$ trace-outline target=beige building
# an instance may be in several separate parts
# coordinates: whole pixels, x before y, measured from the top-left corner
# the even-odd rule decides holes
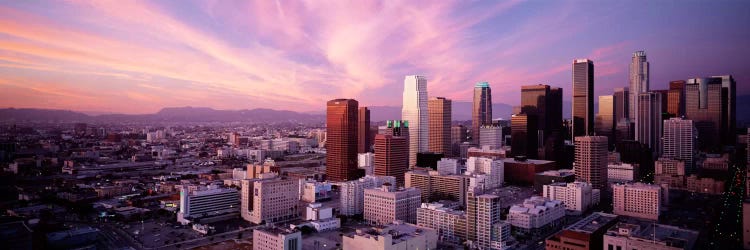
[[[608,139],[604,136],[579,136],[575,138],[575,161],[574,169],[577,181],[584,181],[592,184],[593,188],[604,190],[607,186],[608,145]]]
[[[613,192],[613,209],[614,214],[652,220],[658,220],[660,214],[662,191],[661,186],[641,183],[635,183],[633,184],[615,184],[612,186]]]
[[[466,200],[466,195],[469,185],[469,177],[462,175],[444,175],[436,171],[419,170],[415,169],[406,173],[405,178],[405,187],[409,188],[410,187],[418,188],[421,192],[422,202],[429,202],[443,200],[451,200],[460,202],[461,204],[465,204]]]
[[[302,250],[302,240],[300,232],[292,229],[272,227],[268,227],[264,228],[258,228],[253,230],[253,250]]]
[[[392,222],[396,220],[400,220],[409,223],[416,223],[416,209],[420,207],[421,203],[421,197],[420,190],[415,188],[407,188],[396,190],[391,184],[385,184],[379,188],[366,189],[364,192],[364,220],[377,225],[384,225]]]
[[[257,224],[264,224],[268,222],[279,222],[291,220],[297,218],[299,214],[299,189],[298,182],[291,179],[274,178],[268,179],[254,180],[250,179],[242,181],[241,212],[242,218],[250,222]]]
[[[397,221],[392,224],[374,227],[370,229],[360,229],[355,233],[351,233],[343,236],[343,250],[389,250],[436,249],[438,240],[437,232],[431,229],[411,224],[407,224]]]
[[[389,183],[394,186],[396,185],[396,178],[392,176],[373,176],[369,175],[356,180],[337,183],[334,185],[338,185],[340,190],[340,214],[349,216],[354,215],[363,214],[364,208],[364,190],[366,189],[379,187],[386,183]]]
[[[417,209],[417,225],[435,230],[442,242],[454,245],[459,246],[466,240],[467,221],[465,212],[444,207],[444,205],[439,203],[423,203],[421,207]]]

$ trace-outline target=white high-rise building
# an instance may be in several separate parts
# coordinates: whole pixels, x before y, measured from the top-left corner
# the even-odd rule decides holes
[[[365,171],[365,175],[372,175],[374,166],[373,164],[374,162],[374,153],[369,152],[367,153],[359,153],[358,156],[358,168],[366,170]]]
[[[487,146],[492,149],[498,149],[502,148],[502,143],[503,139],[502,128],[501,126],[489,125],[484,125],[480,127],[480,135],[479,146],[483,148]]]
[[[369,175],[356,180],[338,183],[337,184],[340,188],[340,214],[348,216],[362,214],[364,210],[364,189],[379,187],[386,183],[389,183],[394,186],[396,185],[396,179],[392,176],[369,176]]]
[[[653,220],[658,220],[660,213],[662,198],[662,190],[660,186],[656,185],[640,183],[636,183],[632,184],[616,184],[612,185],[613,193],[613,214],[622,215]]]
[[[684,161],[686,167],[690,170],[694,169],[693,165],[695,152],[695,143],[697,135],[697,131],[692,120],[687,120],[680,118],[671,118],[671,119],[663,121],[663,142],[662,157],[680,160]]]
[[[575,215],[581,214],[590,208],[599,203],[600,197],[600,190],[592,188],[590,184],[585,182],[576,182],[572,183],[551,183],[553,184],[543,186],[543,196],[551,200],[558,200],[563,202],[568,212]]]
[[[402,120],[408,122],[409,126],[409,166],[416,166],[416,157],[418,152],[428,152],[428,140],[429,136],[428,129],[428,108],[427,85],[425,76],[411,75],[404,78],[404,85],[402,111]]]
[[[638,119],[635,114],[638,107],[638,95],[649,91],[649,77],[650,65],[647,59],[645,51],[637,51],[633,53],[630,65],[629,74],[629,81],[630,85],[629,92],[629,117],[636,117],[635,121],[637,125]]]
[[[475,183],[475,186],[470,183],[470,187],[474,187],[484,189],[489,189],[501,187],[504,182],[504,162],[500,160],[494,160],[489,158],[479,157],[468,157],[466,164],[467,170],[465,174],[468,175],[485,175],[483,186],[482,187],[482,183]]]

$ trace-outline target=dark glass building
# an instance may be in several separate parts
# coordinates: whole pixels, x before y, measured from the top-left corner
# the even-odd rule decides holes
[[[475,85],[474,90],[473,102],[472,125],[472,140],[474,144],[479,144],[479,128],[483,125],[487,125],[492,123],[492,105],[491,90],[489,84],[486,82],[480,82]]]
[[[358,132],[357,130],[358,138],[358,153],[365,153],[370,151],[372,144],[372,140],[370,132],[370,110],[366,107],[360,107],[358,111],[359,112],[358,117]]]
[[[519,114],[511,116],[511,151],[513,156],[525,156],[528,158],[534,159],[538,157],[538,125],[537,116],[524,114]]]
[[[563,136],[561,132],[562,128],[562,89],[548,86],[550,85],[530,85],[521,87],[521,107],[520,113],[530,116],[536,116],[538,128],[537,136],[539,140],[537,157],[542,159],[551,160],[558,160],[562,153]]]
[[[573,64],[573,82],[572,117],[572,137],[591,135],[594,131],[594,103],[593,99],[594,89],[594,65],[592,61],[587,59],[576,59]]]
[[[374,146],[373,173],[380,176],[392,176],[396,178],[397,184],[399,186],[404,186],[404,176],[408,169],[408,160],[409,146],[407,137],[403,136],[398,136],[378,134],[375,138]]]
[[[357,158],[358,102],[353,99],[335,99],[327,102],[327,132],[326,149],[327,153],[326,160],[326,170],[327,180],[334,181],[347,181],[359,178],[357,171]]]

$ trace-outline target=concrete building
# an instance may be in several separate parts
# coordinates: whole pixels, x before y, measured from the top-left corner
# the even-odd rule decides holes
[[[555,183],[543,186],[543,197],[553,200],[562,201],[566,209],[569,214],[579,215],[582,214],[600,202],[600,190],[596,189],[593,189],[589,183],[581,182],[575,182],[571,183]]]
[[[503,146],[502,144],[503,140],[502,127],[498,125],[484,125],[480,127],[480,137],[479,146],[484,148],[485,147],[492,149],[499,149]]]
[[[491,89],[488,82],[480,82],[474,85],[472,116],[472,126],[471,130],[472,142],[474,145],[478,145],[480,140],[480,127],[483,125],[488,125],[492,123],[492,104]]]
[[[461,204],[465,204],[466,200],[466,193],[469,187],[470,181],[468,177],[463,175],[443,175],[436,171],[430,171],[422,169],[416,169],[405,173],[406,188],[418,188],[421,192],[422,202],[427,202],[443,200],[451,200],[460,202]]]
[[[242,180],[241,217],[247,221],[257,224],[264,224],[268,222],[281,222],[296,219],[299,215],[299,185],[297,181],[291,179],[273,178],[274,179],[246,180]]]
[[[632,182],[636,180],[638,175],[638,169],[632,164],[625,163],[619,162],[614,163],[609,163],[607,166],[607,179],[609,183],[619,183]]]
[[[374,227],[370,229],[360,229],[353,233],[347,234],[343,236],[343,242],[342,246],[344,250],[395,250],[418,249],[437,249],[438,236],[436,231],[428,228],[396,221],[392,224]]]
[[[485,189],[489,189],[501,187],[504,181],[504,163],[499,160],[493,160],[488,158],[478,157],[471,157],[467,159],[466,165],[467,169],[465,174],[468,175],[481,174],[486,176],[485,182],[481,184],[477,183],[475,187],[480,187],[480,185]]]
[[[411,223],[416,223],[416,209],[420,207],[421,203],[421,194],[419,189],[413,188],[406,188],[397,190],[389,184],[385,184],[378,188],[365,189],[364,194],[364,220],[372,224],[379,225],[384,225],[394,221],[399,220]]]
[[[554,170],[546,171],[541,173],[537,173],[534,178],[534,193],[539,194],[543,194],[543,185],[548,185],[554,183],[569,183],[575,181],[575,172],[570,169],[562,169],[558,170]]]
[[[608,142],[607,137],[601,136],[581,136],[579,137],[575,137],[575,162],[574,168],[576,176],[576,180],[591,183],[593,187],[598,189],[603,190],[607,187],[607,182]]]
[[[504,166],[504,177],[509,184],[522,185],[532,185],[536,174],[541,172],[553,170],[557,168],[557,164],[553,161],[532,159],[528,159],[524,157],[516,157],[510,158],[502,159]]]
[[[433,97],[428,100],[428,104],[429,136],[429,152],[441,153],[447,156],[452,156],[451,143],[451,121],[452,117],[451,100],[443,97]]]
[[[703,193],[705,194],[720,195],[724,193],[725,189],[725,182],[720,180],[712,179],[714,178],[705,177],[701,178],[696,175],[691,175],[686,178],[686,189],[691,192]]]
[[[417,209],[417,225],[423,227],[432,229],[436,231],[441,242],[451,244],[455,246],[461,246],[466,240],[467,221],[465,212],[444,207],[444,205],[439,203],[422,203],[421,207]]]
[[[300,200],[311,203],[327,200],[331,199],[332,191],[331,184],[327,182],[321,182],[299,179],[300,196]]]
[[[547,229],[553,229],[560,225],[562,219],[565,215],[565,206],[562,201],[554,200],[538,196],[532,196],[531,198],[526,199],[523,203],[511,206],[507,217],[512,226],[520,232],[529,233],[534,233],[544,231]]]
[[[612,185],[613,193],[613,214],[622,215],[651,220],[658,220],[662,206],[662,189],[660,186],[656,185],[640,183],[636,183],[632,184],[616,184]]]
[[[402,120],[409,122],[409,149],[408,153],[409,157],[409,167],[416,165],[416,156],[418,152],[428,152],[429,125],[428,120],[428,105],[427,84],[425,76],[410,75],[405,77],[404,81],[404,85],[402,109]]]
[[[437,162],[437,171],[442,175],[451,175],[460,174],[460,166],[457,159],[444,158]]]
[[[366,176],[357,180],[339,183],[335,184],[339,186],[340,192],[340,214],[348,216],[363,214],[364,208],[364,189],[379,187],[387,183],[393,186],[397,185],[395,177],[389,176]]]
[[[545,243],[546,249],[586,250],[603,250],[603,235],[607,232],[609,228],[617,223],[617,215],[598,212],[596,212],[567,227],[563,230],[546,239]]]
[[[253,229],[253,250],[302,250],[302,241],[301,232],[292,229],[275,227],[264,227],[260,228]]]
[[[377,134],[375,137],[374,144],[374,175],[379,176],[391,176],[395,177],[398,186],[403,186],[404,182],[404,175],[409,167],[409,146],[408,137]]]
[[[661,250],[685,250],[694,249],[695,243],[698,237],[698,232],[673,226],[658,224],[650,222],[630,220],[619,222],[608,230],[603,237],[603,249],[638,249]]]
[[[694,173],[695,171],[694,161],[696,150],[695,143],[698,136],[697,131],[692,120],[687,120],[680,118],[671,118],[671,119],[663,121],[663,132],[662,157],[675,159],[684,161],[689,173]]]
[[[374,167],[374,154],[370,152],[366,153],[362,153],[358,154],[358,168],[366,170],[365,171],[365,175],[373,175]]]
[[[232,188],[222,188],[215,186],[209,186],[199,190],[189,191],[188,187],[183,186],[180,191],[180,209],[177,216],[177,221],[184,225],[202,218],[233,214],[236,216],[239,212],[240,196],[236,189]]]
[[[649,85],[650,65],[647,59],[645,51],[637,51],[633,53],[630,65],[629,72],[629,97],[630,109],[629,111],[630,117],[637,117],[636,113],[639,106],[638,96],[642,93],[648,92],[650,87]],[[638,123],[638,117],[634,122]]]

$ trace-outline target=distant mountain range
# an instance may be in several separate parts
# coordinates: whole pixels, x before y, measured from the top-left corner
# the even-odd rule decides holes
[[[325,111],[304,113],[282,110],[263,109],[237,110],[219,110],[203,107],[174,107],[165,108],[154,114],[141,114],[137,115],[119,114],[88,115],[80,112],[65,110],[18,108],[10,108],[0,109],[0,122],[137,122],[305,122],[325,122]],[[371,121],[376,122],[401,118],[401,106],[370,106],[371,112]],[[452,117],[454,121],[460,121],[471,120],[472,102],[454,102],[452,104]],[[738,124],[744,124],[750,122],[750,112],[743,112],[742,108],[750,106],[750,95],[737,96],[737,118]],[[512,112],[512,105],[496,103],[493,106],[493,118],[509,119]],[[563,101],[563,118],[570,118],[571,105],[570,101]]]
[[[80,112],[61,110],[39,109],[18,109],[12,108],[0,109],[0,122],[11,122],[15,121],[19,122],[24,121],[47,122],[323,122],[326,115],[314,114],[306,114],[290,111],[266,109],[236,110],[216,110],[211,108],[199,107],[176,107],[174,108],[165,108],[154,114],[140,114],[136,115],[124,114],[88,115]]]

